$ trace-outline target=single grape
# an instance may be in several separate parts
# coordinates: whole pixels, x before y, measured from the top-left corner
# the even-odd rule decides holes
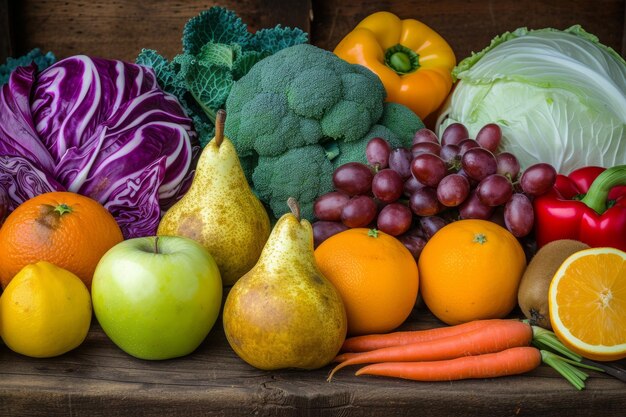
[[[485,204],[493,207],[505,204],[511,197],[513,193],[513,185],[509,179],[502,175],[498,174],[493,174],[486,177],[482,180],[480,182],[476,188],[476,193],[479,199]]]
[[[485,148],[471,148],[462,154],[461,165],[465,173],[473,179],[480,181],[489,175],[496,173],[497,169],[497,163],[493,154]]]
[[[428,240],[438,231],[445,226],[448,222],[441,217],[432,215],[434,216],[429,216],[421,217],[419,220],[421,228],[425,235]]]
[[[418,190],[409,197],[409,207],[413,213],[419,216],[429,216],[437,214],[442,210],[442,206],[437,197],[436,190],[430,187],[425,187]]]
[[[416,261],[420,258],[421,253],[427,242],[423,237],[416,236],[409,234],[404,234],[406,235],[399,236],[398,239],[409,251]]]
[[[420,182],[412,175],[409,178],[404,181],[403,187],[403,191],[404,195],[408,197],[416,191],[426,186]]]
[[[493,153],[495,153],[501,141],[502,137],[502,132],[500,126],[494,123],[490,123],[483,126],[479,131],[476,136],[476,140],[480,145],[482,147],[487,149]]]
[[[373,175],[370,167],[362,163],[356,162],[348,162],[335,169],[332,180],[336,190],[341,191],[351,196],[362,194],[366,194],[370,192]]]
[[[372,181],[372,192],[376,198],[385,203],[392,203],[401,197],[403,193],[404,185],[403,179],[398,172],[388,168],[380,171],[375,174]]]
[[[508,152],[503,152],[496,155],[497,167],[497,173],[505,176],[514,182],[517,178],[520,171],[520,165],[518,160],[512,153]]]
[[[544,194],[554,186],[557,175],[555,168],[551,165],[547,163],[537,163],[527,168],[523,173],[520,179],[520,185],[524,193],[531,196],[538,196]]]
[[[374,137],[367,143],[366,148],[366,158],[369,164],[377,169],[382,169],[387,168],[389,160],[389,156],[391,152],[391,147],[389,143],[384,139],[380,137]]]
[[[457,174],[451,174],[444,177],[439,183],[437,187],[437,198],[444,206],[451,207],[459,206],[467,197],[470,191],[470,185],[468,180],[464,176]]]
[[[459,155],[463,155],[467,150],[474,148],[479,148],[480,146],[478,142],[473,139],[465,139],[458,144],[459,150]]]
[[[378,208],[373,198],[363,195],[359,195],[353,197],[347,202],[343,208],[341,216],[341,222],[349,228],[353,228],[364,227],[373,221],[377,214]]]
[[[411,150],[401,147],[392,150],[389,159],[389,167],[399,173],[403,179],[408,179],[411,175],[411,171],[410,167],[412,158]]]
[[[475,219],[488,220],[491,216],[494,210],[494,208],[483,203],[478,197],[475,190],[472,190],[469,195],[466,199],[458,208],[459,214],[462,219]]]
[[[457,145],[463,140],[469,138],[469,133],[467,129],[463,124],[459,123],[452,123],[445,129],[441,137],[441,145],[453,144]]]
[[[416,179],[427,186],[436,187],[439,182],[447,175],[447,165],[439,156],[428,153],[424,153],[416,156],[411,163],[411,172]]]
[[[439,139],[435,133],[431,130],[427,128],[422,128],[417,131],[414,135],[412,142],[413,145],[419,143],[428,142],[435,143],[439,144]]]
[[[314,247],[316,248],[324,241],[328,238],[340,232],[348,229],[348,227],[341,222],[327,221],[320,220],[312,223],[313,234],[314,240]]]
[[[315,217],[320,220],[331,221],[339,221],[341,217],[341,213],[343,208],[350,198],[345,193],[334,191],[325,194],[317,198],[314,203],[313,209]]]
[[[391,203],[382,208],[377,217],[377,228],[382,231],[393,236],[398,236],[406,232],[411,227],[413,216],[411,211],[407,206],[400,203]]]
[[[458,145],[449,145],[442,146],[439,155],[447,164],[452,164],[455,160],[460,159],[460,150]]]
[[[528,235],[532,230],[534,223],[534,212],[532,204],[529,198],[525,195],[521,193],[515,193],[506,204],[504,210],[504,221],[507,228],[514,236],[520,238]]]
[[[431,153],[435,155],[440,155],[441,146],[437,143],[431,142],[422,142],[414,144],[411,148],[412,158],[422,153]]]

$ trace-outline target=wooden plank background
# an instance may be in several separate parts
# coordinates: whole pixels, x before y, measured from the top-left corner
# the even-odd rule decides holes
[[[572,0],[512,0],[491,1],[479,0],[403,1],[384,1],[371,0],[351,1],[324,1],[315,2],[316,7],[313,28],[313,37],[317,45],[326,48],[333,48],[344,35],[363,18],[374,11],[387,10],[395,13],[404,18],[415,18],[422,21],[436,30],[450,43],[459,59],[466,57],[472,52],[483,49],[494,36],[523,26],[534,29],[548,27],[563,29],[575,24],[580,24],[588,31],[598,36],[602,42],[624,55],[626,51],[624,43],[625,0],[600,0],[596,1]]]
[[[297,26],[310,33],[312,43],[329,50],[366,15],[379,10],[388,10],[404,18],[418,18],[441,33],[451,44],[459,59],[485,47],[494,36],[521,26],[532,28],[553,27],[562,29],[577,23],[622,54],[626,56],[626,34],[624,28],[626,17],[626,0],[534,0],[520,1],[450,0],[428,1],[321,0],[263,1],[258,0],[190,2],[159,0],[144,2],[117,0],[88,1],[54,0],[0,0],[0,62],[4,62],[8,54],[20,55],[35,47],[53,51],[59,58],[80,53],[119,59],[134,60],[140,48],[153,48],[170,58],[180,51],[182,30],[186,21],[202,10],[214,5],[226,6],[237,12],[252,30],[275,25]]]
[[[13,52],[12,37],[10,30],[11,26],[10,23],[9,0],[0,0],[0,64],[4,62],[8,56],[12,56]]]

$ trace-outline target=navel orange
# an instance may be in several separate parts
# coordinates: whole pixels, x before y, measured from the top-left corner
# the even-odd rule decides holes
[[[438,318],[448,324],[457,324],[479,319],[502,318],[509,314],[517,304],[517,290],[526,265],[525,254],[517,239],[506,229],[492,222],[473,219],[466,219],[453,222],[445,226],[432,236],[423,249],[418,262],[422,297],[429,310]]]
[[[393,237],[380,231],[363,228],[355,228],[343,231],[325,240],[315,251],[315,258],[321,272],[335,285],[344,303],[348,322],[348,333],[352,335],[388,332],[401,325],[410,314],[416,301],[419,283],[417,266],[413,257],[400,241]]]
[[[122,232],[114,218],[100,203],[88,197],[70,192],[49,192],[29,199],[16,208],[6,219],[0,230],[0,283],[4,289],[13,277],[26,265],[40,261],[47,261],[76,274],[90,289],[92,277],[98,262],[107,250],[123,240]]]

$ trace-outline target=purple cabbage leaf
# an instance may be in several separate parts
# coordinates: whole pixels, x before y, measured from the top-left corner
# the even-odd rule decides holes
[[[9,197],[9,210],[13,210],[25,200],[45,192],[65,190],[75,192],[97,200],[113,214],[126,238],[154,235],[162,213],[181,197],[190,185],[200,148],[192,122],[175,97],[160,90],[152,68],[126,62],[81,56],[74,56],[60,61],[38,74],[35,66],[20,67],[13,71],[9,80],[0,90],[0,185]]]

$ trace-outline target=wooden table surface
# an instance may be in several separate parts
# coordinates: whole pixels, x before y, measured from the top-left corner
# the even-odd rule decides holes
[[[0,346],[0,416],[124,416],[235,416],[420,416],[537,416],[559,415],[564,416],[626,416],[626,383],[600,373],[592,372],[585,390],[577,391],[549,367],[543,365],[534,371],[521,376],[490,379],[434,383],[422,383],[368,376],[354,377],[355,366],[340,371],[330,383],[326,381],[330,366],[314,371],[287,370],[271,372],[257,370],[239,359],[229,348],[219,320],[208,337],[196,351],[187,357],[163,361],[144,361],[129,356],[114,345],[103,332],[97,323],[93,323],[88,337],[80,347],[69,353],[56,358],[34,359],[13,353],[5,346]],[[426,311],[417,308],[402,329],[438,327],[442,325]]]

